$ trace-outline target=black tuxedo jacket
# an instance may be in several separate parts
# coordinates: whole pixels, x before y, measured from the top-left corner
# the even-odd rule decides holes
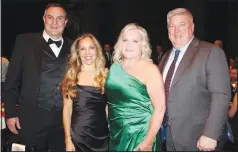
[[[21,121],[34,123],[35,118],[34,114],[36,107],[36,103],[40,85],[41,56],[44,50],[51,50],[51,49],[43,37],[42,32],[40,33],[22,34],[17,36],[13,51],[13,53],[10,61],[5,83],[3,98],[5,106],[6,114],[6,118],[19,117],[20,123]],[[72,42],[70,39],[63,37],[64,41],[63,45],[61,49],[60,53],[65,52],[70,53],[70,49]],[[16,104],[18,104],[19,110],[16,109]]]

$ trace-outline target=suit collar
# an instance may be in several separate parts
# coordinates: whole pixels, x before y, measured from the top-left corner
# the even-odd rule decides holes
[[[59,57],[65,54],[69,54],[70,50],[70,46],[68,45],[70,45],[68,41],[66,40],[68,39],[64,39],[63,45],[60,52]]]
[[[43,37],[42,38],[42,33],[44,32],[39,32],[41,33],[38,33],[35,39],[35,45],[34,49],[35,53],[35,57],[36,67],[38,74],[40,74],[40,69],[41,63],[42,53],[44,49],[51,49],[46,47],[50,47],[47,45],[47,43]]]
[[[193,58],[195,54],[196,53],[198,48],[197,47],[199,44],[199,40],[196,38],[194,38],[188,47],[180,63],[179,64],[174,76],[171,86],[171,90],[173,87],[177,82],[179,78],[183,73],[186,67],[190,65],[190,63],[192,63]]]

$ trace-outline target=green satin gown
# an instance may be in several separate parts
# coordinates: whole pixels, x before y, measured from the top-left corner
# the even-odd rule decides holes
[[[145,85],[137,79],[123,70],[122,65],[118,63],[111,66],[105,86],[105,90],[108,100],[108,111],[109,133],[109,151],[133,151],[145,138],[149,129],[150,121],[153,111],[153,107],[146,89]],[[160,137],[158,133],[154,141],[152,151],[160,151]]]

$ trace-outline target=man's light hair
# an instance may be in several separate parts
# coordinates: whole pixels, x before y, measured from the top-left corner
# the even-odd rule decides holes
[[[183,8],[178,8],[174,9],[168,12],[167,17],[167,24],[169,24],[169,19],[174,16],[181,15],[187,15],[192,23],[193,23],[193,16],[191,12],[187,9]]]

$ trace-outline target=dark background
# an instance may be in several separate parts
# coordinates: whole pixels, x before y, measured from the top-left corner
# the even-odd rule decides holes
[[[16,36],[23,33],[38,32],[43,30],[43,22],[42,18],[45,6],[50,2],[60,2],[68,9],[69,15],[69,23],[65,31],[65,35],[74,39],[81,33],[89,32],[94,34],[102,44],[110,43],[113,47],[121,30],[125,25],[132,22],[136,22],[145,28],[149,34],[153,52],[152,56],[155,55],[155,45],[160,43],[165,50],[169,49],[171,45],[168,39],[167,33],[166,16],[169,11],[177,7],[184,7],[189,9],[192,13],[194,17],[195,27],[195,35],[199,38],[213,43],[214,40],[219,39],[223,41],[225,53],[229,56],[233,56],[237,55],[238,49],[238,0],[2,0],[2,22],[2,30],[1,38],[2,44],[2,56],[11,57],[11,53]]]

